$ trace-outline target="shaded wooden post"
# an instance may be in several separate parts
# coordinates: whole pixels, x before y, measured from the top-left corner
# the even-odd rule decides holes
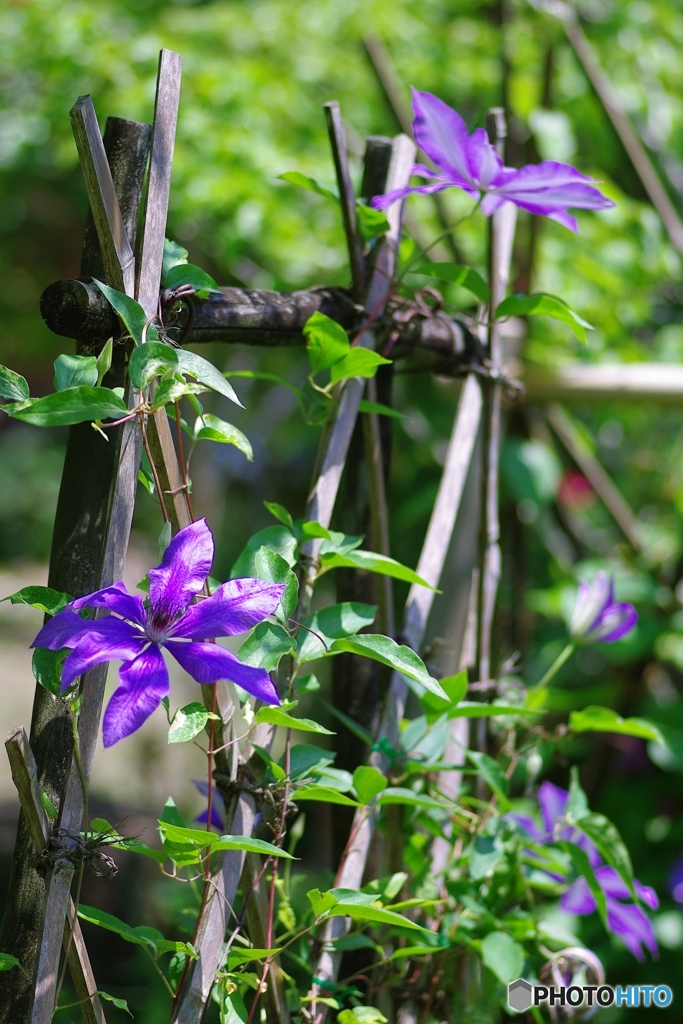
[[[135,434],[119,427],[110,431],[108,444],[86,423],[70,427],[53,536],[48,585],[77,597],[112,583],[121,576],[132,516],[139,456]],[[19,822],[0,948],[18,957],[28,977],[35,975],[42,930],[42,912],[47,892],[46,877],[24,854],[30,841],[27,821],[23,812]],[[56,698],[37,685],[32,717],[30,744],[36,760],[39,785],[58,807],[61,802],[72,756],[72,733],[68,700]],[[117,119],[109,119],[106,138],[116,190],[120,196],[126,230],[132,243],[135,236],[142,180],[149,146],[150,126]],[[17,973],[11,984],[0,985],[0,1020],[5,1024],[26,1024],[31,1019],[33,988],[23,973]],[[98,720],[108,667],[102,665],[88,673],[82,682],[88,694],[82,724]],[[81,271],[86,276],[98,271],[99,256],[90,230],[86,234]],[[124,385],[124,348],[115,345],[113,364],[105,383],[111,387]],[[96,723],[89,741],[82,744],[84,771],[89,774],[97,729]],[[57,951],[61,943],[64,917],[55,941]]]

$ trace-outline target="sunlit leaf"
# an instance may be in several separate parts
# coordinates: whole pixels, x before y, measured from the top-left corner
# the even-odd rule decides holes
[[[169,269],[165,276],[164,285],[165,289],[174,289],[184,285],[189,285],[194,288],[200,298],[206,298],[211,292],[220,293],[220,289],[212,277],[199,267],[188,263],[179,263]]]
[[[388,784],[387,778],[376,768],[372,766],[359,766],[353,773],[353,784],[360,803],[366,805],[385,790]]]
[[[263,706],[257,713],[255,721],[258,723],[264,723],[297,730],[302,732],[306,732],[329,735],[334,735],[334,733],[313,720],[305,718],[296,718],[288,714],[279,708],[274,706]]]
[[[24,604],[35,608],[47,614],[55,615],[65,607],[73,598],[68,594],[43,586],[28,586],[4,598],[0,602],[9,600],[13,604]]]
[[[98,382],[98,371],[97,360],[95,356],[83,356],[72,354],[61,354],[54,362],[55,373],[54,378],[54,389],[58,392],[82,385],[91,386],[96,386]]]
[[[66,649],[54,651],[44,648],[37,648],[33,651],[32,660],[32,671],[35,679],[40,685],[55,696],[59,696],[61,692],[61,676],[63,663],[70,651]]]
[[[253,631],[238,650],[237,655],[242,662],[253,667],[264,668],[267,672],[275,671],[282,657],[295,651],[295,642],[281,626],[271,622],[261,622]]]
[[[364,413],[373,413],[399,419],[408,419],[406,415],[398,410],[380,403],[362,399],[359,405],[359,412]]]
[[[323,186],[313,178],[297,171],[290,171],[277,176],[278,179],[297,186],[306,190],[311,191],[338,202],[339,198],[337,190],[332,186]]]
[[[177,351],[170,346],[159,342],[149,341],[144,345],[139,346],[133,350],[129,363],[129,375],[134,386],[140,390],[148,386],[154,378],[177,370],[179,366]]]
[[[355,550],[344,554],[334,553],[326,553],[321,549],[320,562],[324,570],[340,567],[358,568],[388,576],[413,584],[418,584],[436,590],[431,585],[412,570],[388,556],[379,553],[362,550]]]
[[[445,698],[445,694],[438,682],[430,676],[426,667],[418,655],[407,646],[399,645],[390,638],[379,634],[361,634],[354,637],[335,640],[331,646],[332,653],[345,651],[371,658],[394,669],[400,673],[414,680],[432,692]]]
[[[483,303],[489,303],[489,287],[478,272],[470,268],[452,263],[432,263],[425,261],[411,268],[410,272],[435,278],[458,285],[474,294]]]
[[[518,295],[510,296],[502,301],[496,308],[495,319],[514,316],[545,315],[565,323],[583,344],[587,344],[586,329],[593,329],[592,325],[583,319],[561,298],[544,293],[536,293],[529,295]]]
[[[14,402],[21,402],[29,399],[30,395],[29,385],[25,378],[4,365],[0,365],[0,396]]]
[[[291,515],[285,507],[280,504],[273,502],[264,501],[264,506],[271,514],[275,518],[293,532],[294,532],[294,522]]]
[[[14,418],[38,427],[65,426],[88,421],[112,419],[119,419],[128,413],[127,407],[121,398],[112,390],[101,387],[80,386],[37,399],[22,407],[22,403],[12,406],[4,406],[3,411]]]
[[[379,366],[388,364],[392,361],[385,358],[375,351],[362,347],[357,347],[352,349],[331,367],[331,381],[336,383],[342,380],[358,377],[367,378],[374,377]]]
[[[209,719],[209,712],[204,705],[198,702],[193,702],[178,710],[175,715],[169,729],[168,736],[168,743],[178,743],[190,741],[204,729]]]
[[[337,788],[322,785],[312,784],[297,788],[292,795],[295,802],[306,801],[314,801],[333,804],[355,807],[359,806],[358,802],[347,796]]]
[[[211,362],[195,353],[185,349],[179,349],[177,352],[179,369],[186,375],[192,377],[206,387],[224,396],[237,405],[243,408],[242,404],[235,392],[224,376]]]
[[[500,931],[494,931],[485,936],[481,943],[481,954],[484,965],[505,985],[520,977],[524,964],[525,955],[523,947],[512,939],[507,933]]]
[[[250,441],[238,428],[214,415],[206,413],[202,417],[197,419],[195,426],[194,434],[195,440],[210,440],[220,443],[231,444],[244,454],[249,461],[253,461],[253,450]]]
[[[344,329],[336,322],[317,310],[306,322],[303,328],[309,360],[313,373],[330,368],[351,352],[349,339]]]
[[[385,214],[381,211],[367,205],[362,202],[357,200],[356,205],[356,217],[359,230],[362,237],[365,241],[369,241],[384,234],[389,230],[390,226]]]
[[[93,283],[98,287],[112,306],[137,345],[141,345],[144,327],[148,319],[142,306],[132,298],[94,278]],[[158,333],[154,324],[149,324],[147,329],[146,342],[158,341]]]
[[[10,954],[4,953],[0,953],[0,972],[8,971],[19,965],[20,961],[15,957]]]
[[[299,585],[298,579],[286,561],[281,555],[263,545],[255,554],[254,564],[256,578],[267,582],[282,583],[286,586],[275,614],[286,624],[297,608]]]
[[[172,268],[182,264],[186,264],[188,259],[188,251],[183,246],[172,240],[165,238],[164,243],[162,266],[162,284],[164,288],[167,287],[166,276]]]
[[[254,577],[256,572],[255,557],[262,546],[279,554],[287,563],[290,568],[296,564],[297,556],[297,542],[290,530],[283,526],[271,526],[252,535],[232,567],[230,573],[231,578],[246,577]]]
[[[592,705],[578,711],[572,711],[569,720],[570,729],[575,732],[594,731],[630,735],[653,741],[665,745],[665,740],[657,725],[645,719],[636,717],[622,718],[615,710],[605,707]]]
[[[367,605],[356,602],[342,602],[323,609],[305,619],[297,638],[299,658],[301,663],[323,656],[334,640],[354,635],[364,627],[372,625],[375,619],[377,608],[373,605]]]

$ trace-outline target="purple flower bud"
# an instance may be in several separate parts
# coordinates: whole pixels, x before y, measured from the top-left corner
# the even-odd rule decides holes
[[[633,628],[637,620],[637,612],[630,603],[614,603],[614,580],[603,571],[599,571],[591,583],[580,582],[577,599],[569,629],[572,638],[576,643],[613,642],[623,637]]]

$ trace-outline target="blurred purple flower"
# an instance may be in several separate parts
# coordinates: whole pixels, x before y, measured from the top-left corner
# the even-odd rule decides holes
[[[637,620],[637,612],[630,603],[614,603],[614,580],[601,570],[596,575],[590,584],[580,581],[577,599],[569,629],[572,639],[576,642],[588,643],[597,641],[613,642],[621,638],[633,628]]]
[[[225,807],[223,798],[214,785],[212,791],[211,814],[211,825],[216,828],[219,832],[223,833],[225,829]],[[193,779],[192,782],[200,793],[206,798],[208,804],[208,783],[202,780]],[[208,805],[206,810],[200,813],[195,819],[196,822],[206,824],[208,816]]]
[[[675,901],[679,904],[683,904],[683,857],[675,862],[672,866],[671,872],[668,880],[667,887]]]
[[[538,798],[543,828],[539,827],[533,819],[525,815],[508,814],[536,843],[545,844],[560,839],[567,840],[581,847],[586,853],[597,880],[606,897],[607,919],[610,930],[622,939],[628,950],[640,961],[645,959],[643,946],[647,947],[654,957],[658,952],[652,924],[638,904],[622,901],[630,899],[630,891],[618,873],[610,866],[603,864],[601,856],[592,841],[577,829],[558,826],[558,820],[565,816],[569,793],[547,781],[540,786]],[[596,910],[596,903],[585,879],[579,876],[569,887],[560,900],[561,909],[579,916],[587,915]],[[659,902],[655,891],[634,879],[634,888],[639,899],[652,909],[657,909]],[[545,871],[556,881],[563,881],[562,876]]]
[[[129,594],[121,582],[75,600],[45,624],[31,646],[53,650],[72,649],[63,665],[62,692],[91,667],[117,658],[125,662],[118,671],[121,684],[111,697],[103,718],[103,740],[107,748],[137,730],[170,692],[168,672],[161,651],[163,646],[198,683],[211,684],[221,679],[229,679],[265,703],[279,704],[279,696],[267,671],[243,664],[234,654],[213,643],[199,641],[243,633],[275,612],[285,586],[249,578],[230,580],[219,587],[212,596],[196,604],[190,604],[204,586],[213,561],[214,539],[203,518],[178,532],[167,547],[159,566],[149,571],[149,599]],[[114,613],[95,620],[82,618],[78,613],[85,606],[106,609]]]
[[[581,174],[571,165],[550,161],[526,166],[519,170],[505,167],[490,143],[484,128],[476,129],[470,138],[464,122],[456,112],[436,96],[413,89],[414,133],[416,142],[438,169],[437,173],[419,164],[414,166],[412,174],[436,180],[432,184],[406,187],[372,198],[371,205],[380,210],[411,193],[434,193],[450,187],[459,187],[474,198],[485,192],[480,208],[486,216],[493,214],[506,200],[534,214],[544,215],[577,232],[577,220],[566,212],[569,207],[598,210],[612,208],[615,204],[594,187],[596,181]]]

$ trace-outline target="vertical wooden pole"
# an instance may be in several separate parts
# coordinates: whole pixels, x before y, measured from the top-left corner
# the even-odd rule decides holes
[[[118,427],[109,432],[108,444],[85,423],[70,428],[50,557],[49,586],[79,596],[109,584],[120,577],[132,518],[139,454],[134,434]],[[31,1019],[34,986],[25,978],[35,975],[47,892],[46,878],[25,855],[29,838],[24,814],[20,816],[0,947],[17,957],[25,970],[0,987],[0,1023],[25,1024]],[[33,706],[30,743],[36,759],[39,783],[56,805],[60,805],[71,762],[72,738],[68,701],[54,697],[38,685]],[[112,119],[105,134],[116,191],[125,202],[125,228],[132,242],[135,235],[142,174],[147,159],[150,127],[136,122]],[[93,716],[98,719],[108,667],[102,665],[84,676],[88,698],[84,722],[92,716],[88,707],[93,706]],[[107,382],[110,387],[123,385],[124,355],[122,348],[115,346],[115,356]],[[97,252],[88,234],[82,264],[83,275],[89,275],[97,263]],[[84,770],[89,775],[94,741],[83,746]],[[55,940],[57,951],[61,946],[61,929]]]

